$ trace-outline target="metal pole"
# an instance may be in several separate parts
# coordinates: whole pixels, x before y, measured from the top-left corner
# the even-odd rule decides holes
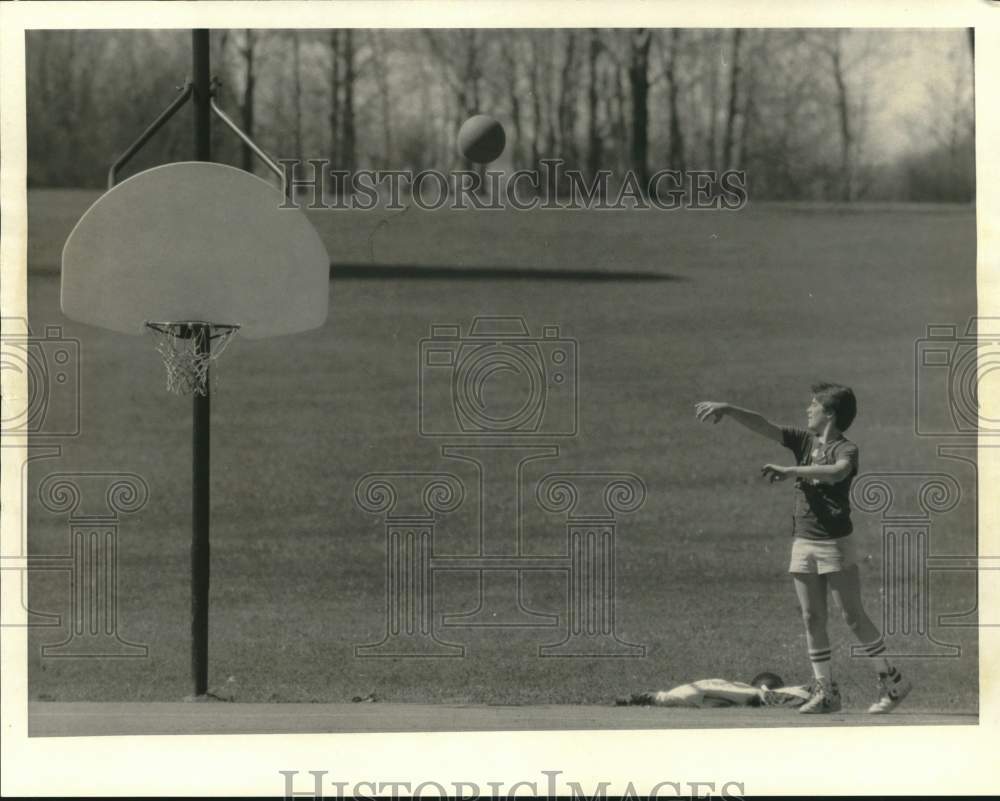
[[[210,391],[207,375],[205,393],[193,393],[192,504],[193,511],[191,556],[192,578],[191,616],[192,638],[191,662],[194,697],[205,696],[208,689],[208,643],[210,564]],[[197,29],[192,31],[194,101],[194,131],[195,159],[199,161],[211,161],[211,105],[210,48],[209,30]],[[197,326],[191,331],[196,349],[202,354],[211,348],[208,326]]]
[[[108,177],[108,189],[113,188],[117,182],[117,173],[173,116],[191,97],[193,89],[191,82],[187,81],[183,87],[179,87],[180,94],[120,157],[114,163],[109,170]]]

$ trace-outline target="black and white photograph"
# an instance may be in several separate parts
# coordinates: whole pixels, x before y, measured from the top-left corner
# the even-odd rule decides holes
[[[956,3],[953,16],[918,2],[928,21],[889,3],[885,19],[786,2],[757,17],[625,4],[619,18],[599,4],[452,4],[435,17],[432,3],[4,4],[3,137],[3,652],[5,728],[16,704],[18,743],[5,746],[5,794],[194,794],[502,798],[534,795],[743,798],[767,792],[988,792],[1000,789],[996,768],[983,761],[995,725],[999,549],[989,483],[999,472],[997,248],[986,117],[995,88],[981,82],[1000,39],[991,3]],[[29,774],[28,763],[62,751],[104,778],[94,785]],[[150,772],[108,776],[131,747]]]

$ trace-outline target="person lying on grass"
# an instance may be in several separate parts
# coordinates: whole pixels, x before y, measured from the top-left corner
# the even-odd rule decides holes
[[[867,710],[875,714],[891,712],[909,693],[913,685],[884,657],[885,645],[879,632],[864,610],[857,559],[852,539],[850,486],[859,469],[859,449],[843,435],[857,416],[857,402],[852,388],[826,382],[814,384],[806,415],[806,429],[777,426],[759,414],[727,403],[704,401],[695,405],[698,420],[716,423],[727,417],[753,432],[783,445],[794,454],[795,465],[764,464],[760,473],[772,483],[794,479],[793,537],[789,567],[805,624],[808,653],[815,680],[812,697],[798,710],[804,714],[833,712],[841,708],[840,692],[832,677],[830,640],[827,631],[827,594],[829,589],[843,613],[844,619],[877,673],[878,698]]]
[[[618,706],[646,706],[702,708],[781,706],[797,707],[807,702],[811,696],[810,688],[801,686],[785,686],[781,678],[774,673],[764,672],[754,677],[749,684],[718,679],[705,679],[678,686],[668,691],[635,693],[628,697],[615,700]]]

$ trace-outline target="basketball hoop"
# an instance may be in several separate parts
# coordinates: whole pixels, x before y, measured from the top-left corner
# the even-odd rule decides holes
[[[208,698],[211,461],[210,457],[211,403],[210,368],[237,332],[251,340],[292,334],[321,327],[328,317],[330,259],[322,240],[304,212],[270,184],[247,171],[212,162],[211,118],[214,113],[275,174],[284,178],[282,169],[224,114],[214,100],[216,85],[210,74],[210,30],[192,31],[192,76],[179,95],[110,167],[107,191],[81,217],[65,242],[61,262],[61,309],[68,319],[133,336],[151,331],[166,368],[168,391],[192,395],[191,568],[191,650],[192,700]],[[194,161],[166,164],[140,172],[119,184],[117,174],[188,100],[193,103]],[[205,320],[238,320],[241,325],[212,323]]]
[[[168,391],[183,395],[207,395],[209,370],[212,363],[220,356],[239,329],[240,325],[219,324],[196,321],[175,322],[146,322],[146,328],[153,332],[156,339],[156,349],[160,354],[166,367]]]

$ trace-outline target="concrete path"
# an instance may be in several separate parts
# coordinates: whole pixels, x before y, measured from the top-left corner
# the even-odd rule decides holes
[[[399,704],[377,703],[326,704],[172,703],[33,702],[29,704],[29,736],[165,735],[170,734],[325,733],[444,731],[599,730],[891,725],[977,725],[976,713],[945,713],[904,707],[891,715],[871,716],[858,709],[827,716],[803,716],[790,709],[674,709],[638,707],[547,705],[517,706]]]

